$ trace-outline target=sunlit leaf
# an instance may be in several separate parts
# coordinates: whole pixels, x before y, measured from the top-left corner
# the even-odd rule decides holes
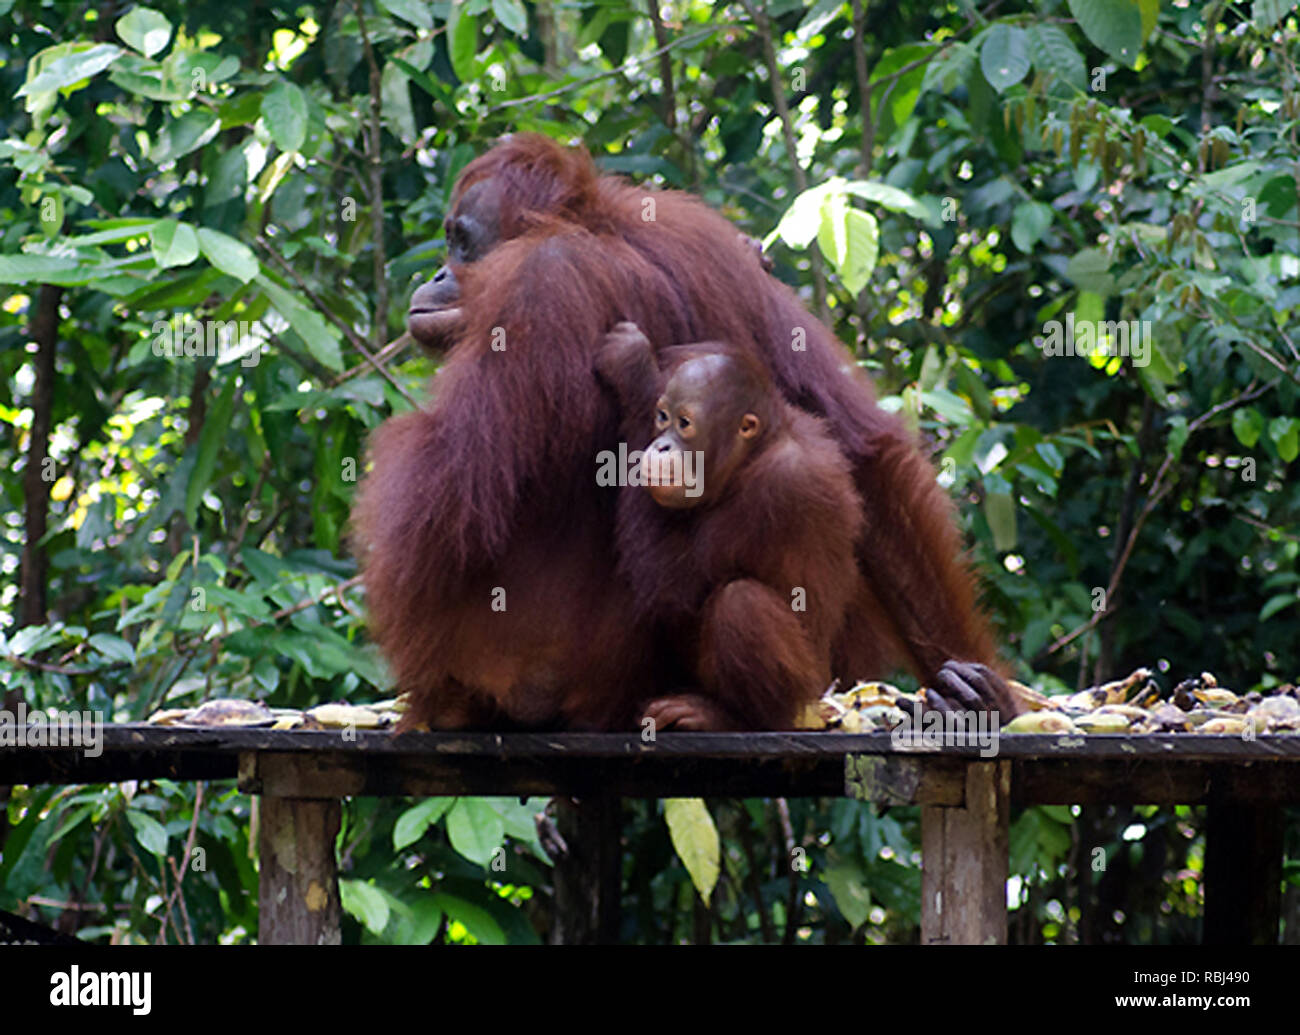
[[[137,6],[116,21],[115,28],[118,36],[131,47],[149,57],[163,50],[169,42],[173,26],[163,14],[147,7]]]
[[[298,85],[282,79],[263,98],[261,112],[272,138],[283,152],[295,152],[300,150],[305,140],[308,117],[306,99]]]
[[[664,813],[673,845],[703,902],[707,905],[720,873],[721,850],[718,832],[703,800],[696,798],[664,799]]]
[[[1000,93],[1023,79],[1029,72],[1031,65],[1027,33],[1023,30],[1010,25],[999,23],[990,28],[985,36],[980,55],[981,68],[988,82]]]

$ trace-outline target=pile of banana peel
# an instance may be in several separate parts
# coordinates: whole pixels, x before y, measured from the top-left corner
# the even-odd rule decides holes
[[[223,698],[210,700],[194,708],[184,709],[167,709],[156,712],[147,720],[150,724],[183,727],[256,727],[276,730],[385,729],[394,726],[405,707],[405,700],[391,699],[365,705],[330,703],[319,705],[307,710],[272,708],[258,702],[241,699]]]
[[[1127,734],[1182,733],[1244,736],[1300,733],[1300,686],[1280,684],[1266,695],[1256,692],[1240,694],[1220,685],[1210,672],[1183,681],[1164,693],[1149,668],[1139,668],[1126,677],[1068,695],[1048,696],[1015,681],[1008,681],[1022,708],[1022,713],[1001,728],[1003,733],[1072,734]],[[363,705],[330,702],[306,710],[275,708],[244,699],[213,699],[193,708],[161,710],[147,720],[154,725],[193,727],[257,727],[278,730],[376,730],[393,728],[405,709],[406,701],[400,697]],[[862,682],[843,692],[834,686],[804,711],[800,729],[851,732],[886,732],[911,715],[924,698],[883,682]]]
[[[1256,692],[1240,694],[1220,685],[1211,672],[1178,683],[1168,694],[1161,689],[1149,668],[1139,668],[1126,677],[1070,694],[1049,697],[1015,681],[1008,681],[1024,712],[1002,727],[1003,733],[1072,734],[1132,734],[1179,733],[1235,735],[1300,733],[1300,688],[1292,684],[1279,685],[1266,695]],[[831,729],[847,732],[883,732],[891,729],[923,703],[921,694],[910,694],[884,682],[865,682],[841,692],[835,686],[806,711],[801,726],[806,729]]]

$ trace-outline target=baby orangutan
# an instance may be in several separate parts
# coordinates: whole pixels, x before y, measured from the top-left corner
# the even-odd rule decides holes
[[[684,689],[648,702],[643,713],[661,730],[773,730],[793,728],[805,706],[819,697],[832,677],[832,653],[860,580],[854,549],[864,519],[851,468],[821,420],[786,403],[759,361],[716,342],[662,348],[663,370],[649,341],[633,323],[619,323],[608,335],[595,363],[598,376],[616,392],[622,408],[623,436],[632,446],[643,444],[652,418],[655,436],[642,454],[638,484],[620,491],[616,537],[619,569],[632,586],[639,609],[637,620],[653,623],[659,648],[672,666],[672,683]]]

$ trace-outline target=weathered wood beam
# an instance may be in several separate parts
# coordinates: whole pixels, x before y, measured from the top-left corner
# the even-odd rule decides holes
[[[259,945],[337,945],[341,943],[341,912],[334,847],[341,823],[341,803],[330,800],[306,800],[264,796],[259,799]]]
[[[922,893],[921,944],[1005,944],[1007,939],[1006,884],[1007,880],[1011,766],[1006,760],[968,764],[965,775],[965,800],[962,806],[926,806],[922,808]]]

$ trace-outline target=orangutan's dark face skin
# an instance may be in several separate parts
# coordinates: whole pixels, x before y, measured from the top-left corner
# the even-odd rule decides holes
[[[686,509],[716,499],[757,443],[764,424],[745,404],[746,400],[737,397],[730,360],[726,356],[714,355],[690,360],[675,369],[656,405],[655,426],[657,437],[646,449],[643,460],[643,480],[656,503],[668,509]],[[687,453],[703,459],[703,463],[687,463]]]
[[[408,330],[426,352],[439,353],[446,349],[463,323],[463,315],[460,305],[460,287],[455,270],[473,263],[486,254],[500,241],[499,193],[491,179],[471,185],[459,198],[445,222],[448,250],[447,263],[413,293],[408,313]]]

